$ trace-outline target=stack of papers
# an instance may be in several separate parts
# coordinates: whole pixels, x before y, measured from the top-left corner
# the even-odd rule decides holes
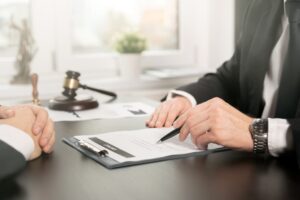
[[[124,103],[104,104],[100,105],[98,108],[84,111],[69,112],[65,111],[56,111],[48,109],[49,114],[52,120],[56,122],[63,121],[78,121],[98,119],[111,119],[131,117],[142,117],[151,115],[154,111],[155,108],[149,105],[139,102],[132,102],[128,103]]]

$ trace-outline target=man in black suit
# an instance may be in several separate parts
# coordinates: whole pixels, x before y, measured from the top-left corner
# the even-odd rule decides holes
[[[24,168],[27,160],[32,160],[40,156],[42,152],[49,153],[51,152],[55,141],[55,133],[53,123],[44,109],[36,106],[25,105],[23,106],[5,107],[1,106],[0,109],[0,176],[0,182],[14,175]]]
[[[300,160],[300,52],[300,0],[252,0],[246,13],[243,25],[241,37],[232,58],[221,66],[216,73],[208,74],[195,83],[182,87],[170,92],[166,100],[159,106],[151,117],[146,123],[150,127],[168,127],[172,125],[176,127],[182,127],[179,137],[182,141],[190,134],[194,143],[201,149],[206,149],[209,143],[216,143],[230,148],[251,151],[255,153],[269,153],[274,156],[278,156],[282,153],[291,150],[296,151],[299,162]]]

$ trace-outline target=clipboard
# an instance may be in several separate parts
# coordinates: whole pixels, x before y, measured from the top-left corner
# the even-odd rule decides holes
[[[84,155],[100,164],[105,167],[109,169],[114,169],[131,166],[145,164],[163,161],[178,159],[182,159],[184,158],[201,156],[216,152],[219,152],[228,150],[229,149],[223,147],[219,148],[202,151],[191,153],[186,154],[174,155],[169,156],[143,160],[135,161],[131,161],[119,162],[109,157],[109,155],[105,150],[105,149],[98,150],[92,149],[94,147],[89,147],[82,144],[79,142],[81,141],[76,138],[73,137],[69,138],[63,138],[63,142],[71,147],[75,149]]]

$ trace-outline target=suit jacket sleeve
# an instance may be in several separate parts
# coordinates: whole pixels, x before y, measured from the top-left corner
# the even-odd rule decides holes
[[[16,150],[7,144],[0,140],[0,182],[15,175],[19,172],[25,167],[26,163],[24,156]]]
[[[239,95],[238,93],[239,91],[239,58],[240,54],[239,47],[237,47],[235,52],[233,56],[230,60],[226,62],[218,69],[216,73],[210,73],[206,75],[202,78],[197,81],[199,82],[194,83],[178,88],[178,90],[182,90],[191,94],[196,100],[197,104],[201,103],[210,99],[214,97],[219,97],[230,103],[233,106],[237,104],[237,99]]]

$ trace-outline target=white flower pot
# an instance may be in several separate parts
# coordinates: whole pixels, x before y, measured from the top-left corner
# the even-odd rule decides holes
[[[122,79],[128,79],[126,80],[133,79],[138,79],[141,73],[141,55],[139,54],[120,54],[119,56],[118,63],[120,71],[120,75]]]

